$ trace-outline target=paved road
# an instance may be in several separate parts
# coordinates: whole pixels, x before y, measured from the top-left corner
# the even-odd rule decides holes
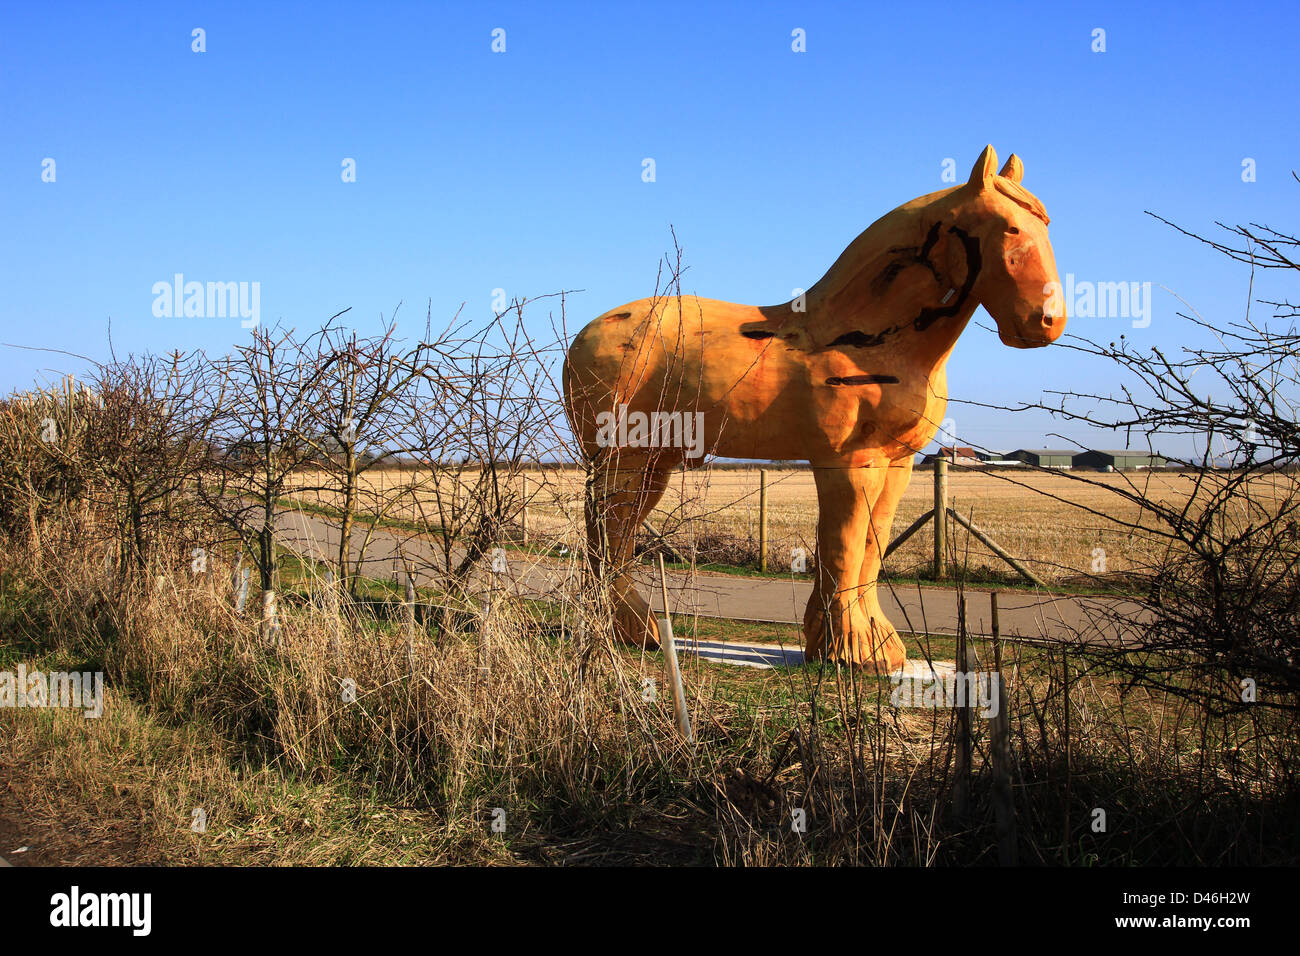
[[[812,581],[669,571],[668,584],[674,613],[746,621],[800,624],[812,587]],[[1112,643],[1120,631],[1142,621],[1139,605],[1122,599],[1005,590],[999,592],[999,620],[1002,636]],[[957,633],[958,593],[955,589],[913,586],[882,586],[881,608],[900,631],[948,636]],[[400,532],[377,528],[367,552],[365,572],[372,577],[392,577],[397,568],[412,566],[417,587],[433,579],[427,570],[436,551],[432,542]],[[496,580],[509,582],[515,593],[542,598],[556,596],[579,580],[583,570],[576,561],[564,562],[540,558],[517,551],[506,551],[508,570]],[[331,558],[336,553],[340,533],[333,522],[303,513],[283,512],[277,521],[282,543],[305,553]],[[990,634],[990,604],[987,591],[966,590],[969,633]],[[657,573],[645,565],[635,572],[645,595],[659,608]],[[352,533],[354,555],[366,531],[361,527]],[[486,560],[477,580],[485,591],[489,580]]]

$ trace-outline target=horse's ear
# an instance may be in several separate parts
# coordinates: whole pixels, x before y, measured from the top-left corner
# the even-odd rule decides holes
[[[1016,183],[1020,183],[1023,179],[1024,171],[1023,163],[1017,155],[1013,153],[1009,157],[999,173],[999,175],[1008,179]]]
[[[975,163],[968,184],[978,189],[993,178],[997,165],[997,155],[992,145],[987,145]]]

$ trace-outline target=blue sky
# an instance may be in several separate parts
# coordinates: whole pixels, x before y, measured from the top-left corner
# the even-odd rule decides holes
[[[199,348],[220,354],[248,335],[236,318],[155,318],[153,285],[182,272],[188,280],[260,282],[262,321],[309,327],[348,306],[355,326],[370,331],[402,301],[398,327],[415,336],[426,315],[488,317],[494,288],[519,297],[581,289],[569,302],[570,331],[615,305],[649,294],[674,226],[689,268],[683,287],[702,296],[759,304],[781,301],[815,281],[856,234],[896,205],[942,187],[945,158],[965,177],[984,143],[1025,160],[1025,185],[1046,203],[1059,270],[1083,281],[1152,283],[1151,325],[1137,330],[1127,318],[1071,317],[1070,333],[1174,349],[1190,340],[1168,287],[1214,322],[1240,319],[1247,299],[1247,273],[1143,214],[1146,209],[1203,232],[1217,220],[1300,228],[1300,125],[1295,121],[1297,5],[1083,4],[964,6],[881,4],[367,4],[318,2],[307,4],[9,4],[0,16],[1,342],[107,356],[109,323],[118,352]],[[1013,351],[973,323],[948,365],[951,397],[991,403],[1033,401],[1047,388],[1111,391],[1116,373],[1063,349]],[[958,440],[997,449],[1044,445],[1050,419],[951,406]],[[0,391],[79,367],[66,357],[0,347]],[[806,53],[791,51],[793,29],[806,30]],[[343,159],[356,160],[356,183],[341,181]],[[206,31],[206,53],[192,52],[192,29]],[[656,182],[642,182],[643,158],[656,160]],[[1264,280],[1256,295],[1279,298],[1287,291]],[[505,29],[506,52],[491,51],[493,29]],[[1256,182],[1242,182],[1244,159],[1255,160]],[[1105,29],[1105,52],[1092,52],[1094,29]],[[42,182],[44,159],[55,159],[55,182]],[[550,328],[542,310],[532,314],[539,336]],[[1073,429],[1082,442],[1114,443]]]

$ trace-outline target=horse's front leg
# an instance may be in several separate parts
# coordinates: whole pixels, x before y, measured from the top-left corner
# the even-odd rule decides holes
[[[871,612],[880,613],[861,583],[868,551],[877,547],[871,512],[884,490],[890,469],[883,464],[873,467],[813,466],[819,501],[817,553],[817,583],[805,613],[806,657],[889,671],[901,665],[904,655],[896,634],[882,615],[875,619]]]
[[[882,645],[881,652],[875,655],[889,663],[891,670],[902,666],[906,658],[906,650],[896,629],[886,617],[880,607],[878,578],[884,554],[890,543],[892,527],[899,502],[910,482],[914,459],[909,455],[903,461],[894,463],[885,469],[885,478],[879,495],[871,508],[869,536],[859,577],[864,614],[872,623],[872,632]]]

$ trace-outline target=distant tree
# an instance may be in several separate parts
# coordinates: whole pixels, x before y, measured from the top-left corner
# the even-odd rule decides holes
[[[461,594],[472,569],[490,550],[510,539],[525,502],[522,479],[526,465],[561,444],[554,430],[563,416],[550,375],[559,351],[538,348],[524,328],[523,313],[528,301],[515,301],[508,310],[472,333],[449,332],[438,338],[436,364],[429,367],[401,413],[410,421],[410,461],[419,465],[406,489],[419,534],[435,542],[435,556],[426,566],[449,594]]]
[[[88,387],[95,400],[87,420],[88,498],[100,512],[109,516],[118,531],[119,568],[146,568],[160,542],[171,544],[195,537],[203,522],[190,488],[210,459],[207,439],[218,409],[208,400],[207,375],[210,367],[202,353],[132,356],[97,366]]]
[[[90,476],[91,460],[87,447],[88,426],[98,400],[89,388],[68,376],[60,387],[32,389],[0,401],[0,501],[0,529],[7,535],[37,541],[49,520],[69,515],[77,504],[85,502]]]
[[[334,493],[341,509],[340,536],[334,563],[340,588],[349,592],[354,578],[359,574],[376,527],[372,521],[358,548],[352,540],[357,515],[365,499],[365,511],[375,519],[384,519],[400,500],[400,489],[382,488],[362,480],[367,473],[421,450],[411,417],[418,409],[422,382],[429,376],[439,345],[427,322],[425,339],[405,350],[395,337],[395,314],[378,335],[366,337],[331,326],[316,340],[317,354],[313,360],[320,373],[315,380],[307,442],[314,460],[326,470],[323,489]]]
[[[208,401],[216,411],[211,420],[211,442],[229,451],[197,475],[196,490],[205,507],[238,538],[257,570],[262,591],[274,591],[276,563],[276,515],[280,501],[290,490],[290,477],[317,452],[309,437],[316,422],[316,411],[311,404],[319,397],[318,384],[323,371],[314,360],[319,332],[302,342],[289,330],[257,328],[248,343],[237,347],[232,354],[214,364],[214,373],[208,384]]]

